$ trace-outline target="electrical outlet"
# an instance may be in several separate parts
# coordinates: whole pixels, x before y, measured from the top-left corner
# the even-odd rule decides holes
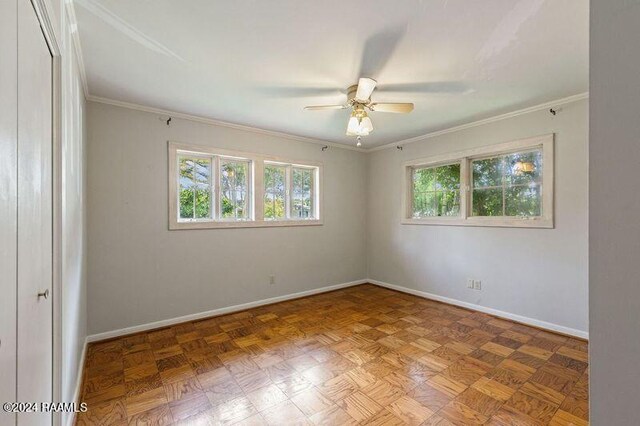
[[[482,284],[480,280],[475,280],[474,283],[474,289],[478,290],[482,290],[481,289]]]
[[[474,280],[472,279],[468,279],[467,282],[467,288],[472,289],[474,288]]]
[[[269,281],[270,285],[274,285],[275,283],[275,275],[270,275],[269,278],[270,280]]]

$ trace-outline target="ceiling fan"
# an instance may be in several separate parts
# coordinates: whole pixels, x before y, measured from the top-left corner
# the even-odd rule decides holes
[[[368,111],[399,113],[410,113],[414,108],[414,103],[380,103],[372,102],[371,96],[377,84],[376,80],[364,77],[359,79],[358,84],[350,86],[347,90],[347,103],[343,105],[306,106],[304,110],[322,110],[351,109],[351,112],[346,131],[347,136],[357,136],[357,147],[362,146],[361,137],[369,135],[373,130],[373,124],[367,112]]]

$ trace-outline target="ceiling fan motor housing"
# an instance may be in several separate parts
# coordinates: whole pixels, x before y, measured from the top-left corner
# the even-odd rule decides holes
[[[356,84],[351,86],[347,89],[347,104],[352,106],[361,105],[365,106],[369,104],[370,103],[370,99],[364,100],[360,99],[356,99],[356,96],[358,85]]]

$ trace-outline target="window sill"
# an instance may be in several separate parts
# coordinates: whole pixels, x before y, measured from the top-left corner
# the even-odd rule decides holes
[[[320,220],[291,220],[269,221],[259,220],[261,221],[240,221],[236,222],[226,221],[203,221],[181,222],[173,222],[169,224],[169,230],[212,229],[243,228],[257,228],[280,227],[314,226],[320,226],[324,223]]]
[[[409,218],[402,219],[401,224],[406,225],[424,225],[447,226],[461,226],[484,227],[502,227],[525,228],[544,228],[551,229],[555,227],[552,219],[540,218],[527,219],[515,218],[477,217],[472,217],[464,219],[458,218],[435,217],[433,218],[423,218],[419,219]]]

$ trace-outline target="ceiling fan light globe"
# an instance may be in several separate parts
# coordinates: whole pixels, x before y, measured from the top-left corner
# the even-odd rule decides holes
[[[358,133],[359,127],[359,123],[357,117],[353,116],[351,116],[349,120],[347,130],[347,134],[351,134],[355,135]]]
[[[349,136],[368,136],[373,129],[373,126],[370,119],[367,116],[359,120],[356,116],[352,116],[349,120],[346,134]]]
[[[367,131],[362,129],[360,129],[356,132],[351,132],[347,131],[346,134],[348,136],[367,136],[371,133]]]
[[[363,118],[360,123],[360,128],[367,131],[367,133],[371,133],[369,132],[373,131],[373,125],[371,119],[367,116]]]

